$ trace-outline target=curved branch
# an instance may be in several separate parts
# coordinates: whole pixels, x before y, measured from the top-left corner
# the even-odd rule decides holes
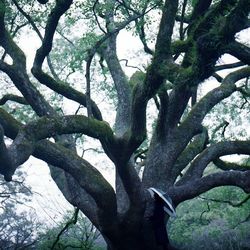
[[[172,57],[171,56],[171,41],[173,30],[173,28],[178,7],[178,1],[174,0],[167,0],[165,3],[163,10],[162,18],[160,24],[159,30],[156,43],[155,50],[156,57],[164,58],[164,59]]]
[[[39,116],[42,116],[50,114],[55,114],[55,112],[53,109],[47,102],[41,94],[34,86],[30,81],[27,74],[26,69],[19,68],[18,62],[16,66],[7,64],[7,63],[0,61],[0,70],[7,74],[17,88],[22,94],[25,99],[33,109]]]
[[[50,76],[42,71],[42,70],[37,68],[33,68],[32,71],[33,75],[37,78],[38,81],[51,89],[69,99],[77,102],[85,107],[87,107],[87,96],[79,91],[78,91],[73,88],[67,83],[63,82],[64,81],[55,80]],[[94,117],[95,118],[99,120],[102,120],[102,116],[101,112],[96,104],[93,100],[90,100],[91,109]]]
[[[196,158],[191,165],[183,177],[178,183],[180,185],[194,179],[199,178],[202,176],[205,169],[209,163],[221,156],[233,154],[245,154],[250,155],[250,141],[224,141],[226,142],[221,142],[214,144],[207,148],[198,156]]]
[[[27,105],[28,105],[28,102],[22,97],[15,95],[11,94],[7,94],[3,96],[0,100],[0,105],[4,105],[7,101],[12,101],[20,104]]]
[[[246,164],[240,164],[228,162],[224,161],[219,158],[218,158],[214,160],[213,161],[213,162],[216,166],[218,168],[225,171],[226,170],[236,170],[245,171],[250,170],[250,166]]]
[[[250,171],[240,172],[242,171],[228,171],[226,172],[222,172],[208,175],[203,177],[199,179],[191,180],[193,181],[180,186],[176,186],[169,189],[168,193],[172,198],[175,205],[177,205],[181,202],[186,200],[191,199],[215,187],[233,185],[242,188],[245,192],[250,193]]]
[[[193,140],[184,150],[178,158],[173,168],[172,172],[173,173],[171,174],[175,176],[172,178],[176,179],[183,169],[188,166],[189,163],[200,153],[204,150],[208,141],[208,133],[206,129],[204,127],[202,133],[195,136]],[[177,184],[178,186],[178,181]]]
[[[34,143],[33,155],[38,158],[52,165],[62,169],[71,175],[86,192],[93,197],[100,209],[98,214],[102,217],[100,213],[104,213],[106,218],[116,216],[116,201],[114,191],[110,185],[103,177],[99,171],[95,169],[92,165],[85,160],[76,155],[73,151],[68,149],[58,144],[56,144],[46,140],[42,140]],[[21,124],[18,122],[4,110],[0,108],[0,124],[3,126],[5,134],[9,137],[16,140],[15,137],[20,135],[17,136],[18,132],[21,128]],[[34,131],[35,133],[39,133],[38,131]],[[111,222],[108,220],[109,224]],[[10,151],[10,148],[7,149]]]
[[[237,90],[235,83],[239,80],[249,76],[250,74],[250,67],[247,67],[240,69],[231,73],[226,77],[224,79],[221,85],[207,93],[193,108],[192,110],[184,121],[180,126],[180,129],[187,131],[189,135],[189,132],[192,139],[192,136],[200,125],[207,113],[218,103],[229,96],[234,92]]]
[[[64,117],[48,118],[44,117],[39,119],[24,126],[19,132],[17,136],[9,148],[9,152],[12,158],[13,164],[17,167],[27,160],[34,150],[35,145],[37,141],[57,135],[77,133],[83,133],[87,135],[100,140],[108,144],[114,141],[113,132],[107,123],[103,122],[83,116],[66,116]]]
[[[19,11],[28,21],[28,22],[32,27],[37,34],[41,41],[43,42],[43,37],[41,33],[32,19],[20,6],[16,0],[12,0],[12,1],[15,5],[16,7]],[[50,59],[49,55],[47,55],[47,62],[50,70],[53,76],[56,80],[59,80],[59,78],[55,71]],[[47,2],[46,0],[45,3]]]
[[[52,10],[48,19],[45,29],[45,33],[41,47],[37,50],[34,61],[33,67],[36,67],[41,68],[44,60],[45,58],[50,52],[52,48],[52,44],[55,31],[58,24],[59,20],[64,13],[68,10],[71,5],[73,1],[74,0],[59,0],[61,1],[56,1],[56,5],[55,6]]]
[[[1,1],[0,4],[0,44],[5,50],[13,59],[13,64],[9,65],[1,61],[0,64],[0,69],[7,74],[21,93],[26,100],[32,107],[36,113],[40,116],[50,114],[56,114],[52,108],[46,101],[37,89],[31,83],[27,74],[26,67],[26,58],[23,52],[16,44],[5,27],[4,19],[5,11],[4,13],[5,7],[3,1]]]
[[[238,42],[235,41],[231,43],[225,48],[226,53],[228,53],[232,55],[237,58],[244,63],[250,65],[250,48],[247,46]]]

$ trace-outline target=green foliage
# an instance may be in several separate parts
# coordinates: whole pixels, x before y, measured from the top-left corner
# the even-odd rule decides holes
[[[195,199],[185,202],[178,206],[177,211],[178,216],[176,220],[171,220],[169,224],[169,229],[170,237],[175,244],[182,249],[189,250],[202,249],[207,250],[211,249],[218,250],[222,249],[232,250],[241,249],[241,243],[247,238],[250,225],[249,217],[250,199],[240,205],[240,202],[248,197],[239,188],[231,187],[221,187],[212,190]]]
[[[39,250],[52,249],[54,244],[54,250],[69,249],[95,250],[101,250],[102,248],[96,245],[96,241],[100,234],[86,217],[82,215],[83,214],[78,215],[78,219],[76,224],[72,224],[66,229],[68,230],[62,231],[62,230],[68,222],[71,216],[71,212],[68,212],[58,226],[55,227],[48,230],[44,233],[40,234],[36,248]],[[57,236],[60,234],[60,237]]]

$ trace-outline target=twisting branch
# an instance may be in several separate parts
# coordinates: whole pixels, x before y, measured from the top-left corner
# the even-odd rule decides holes
[[[41,47],[37,50],[34,61],[33,68],[41,68],[44,60],[45,58],[50,52],[52,48],[53,39],[55,32],[56,28],[61,17],[69,8],[74,0],[63,0],[61,1],[57,1],[55,6],[52,10],[45,28],[45,33]]]
[[[179,184],[182,184],[198,178],[201,178],[205,169],[209,163],[221,156],[225,155],[234,154],[250,154],[250,141],[224,141],[226,142],[221,142],[214,144],[207,148],[198,156],[195,159],[185,174],[179,182]]]
[[[120,62],[125,61],[125,66],[128,67],[132,68],[137,69],[142,72],[143,72],[139,67],[127,64],[129,63],[128,59],[121,59],[119,60]]]
[[[113,188],[111,186],[99,172],[88,162],[75,154],[73,151],[66,148],[59,144],[53,143],[49,141],[45,140],[40,140],[34,144],[33,155],[38,158],[47,162],[47,163],[57,167],[63,170],[74,178],[78,186],[82,189],[81,194],[84,190],[84,195],[88,193],[92,197],[90,201],[95,203],[99,206],[100,210],[99,209],[100,213],[106,213],[106,216],[116,216],[116,200]],[[13,140],[18,137],[18,132],[22,134],[23,133],[18,131],[24,126],[17,121],[5,111],[2,109],[0,109],[0,122],[4,129],[4,133]],[[88,214],[92,216],[96,217],[96,211],[91,211],[88,207],[83,209]],[[22,149],[21,155],[28,153]],[[91,178],[94,182],[88,182]],[[9,146],[8,150],[13,152]],[[76,198],[76,204],[80,204],[79,203]],[[30,146],[26,144],[26,149]],[[107,198],[111,202],[107,203]],[[107,195],[103,196],[103,192]],[[27,142],[32,144],[32,141]],[[70,117],[69,120],[73,120]],[[78,127],[81,127],[80,123]],[[27,134],[30,134],[27,130]],[[42,118],[42,120],[47,118]],[[39,131],[37,130],[38,135]],[[92,127],[92,125],[88,124]]]
[[[169,189],[168,193],[173,199],[174,204],[178,205],[181,201],[194,198],[195,197],[213,188],[221,186],[225,186],[234,185],[242,188],[245,192],[250,193],[250,171],[240,172],[242,171],[227,171],[225,172],[221,172],[207,175],[201,178],[195,179],[192,181],[180,186],[175,186]]]
[[[215,166],[222,170],[226,171],[227,170],[236,170],[245,171],[250,170],[250,166],[247,164],[240,164],[224,161],[219,158],[218,158],[214,160],[213,159],[213,164],[214,162]]]
[[[214,89],[209,92],[194,106],[192,110],[184,121],[180,126],[181,129],[187,130],[191,137],[192,138],[194,132],[201,123],[203,120],[206,114],[218,103],[229,96],[238,89],[237,88],[235,84],[238,80],[239,80],[249,76],[250,74],[250,67],[245,67],[243,68],[238,70],[231,73],[226,77],[223,80],[222,84],[218,87]]]
[[[28,20],[28,22],[32,27],[37,34],[41,41],[43,41],[43,37],[41,33],[37,27],[35,23],[32,19],[20,6],[16,0],[12,0],[12,1],[21,14]],[[59,80],[59,78],[55,71],[53,66],[51,62],[50,56],[48,54],[47,56],[47,62],[50,70],[53,76],[56,80]]]

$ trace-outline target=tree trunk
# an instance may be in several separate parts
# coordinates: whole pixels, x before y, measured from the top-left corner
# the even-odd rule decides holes
[[[116,237],[115,235],[111,233],[107,236],[105,238],[108,247],[106,248],[109,250],[173,250],[177,248],[172,247],[168,242],[163,246],[157,244],[155,238],[155,234],[153,230],[152,224],[150,220],[146,219],[141,223],[142,225],[139,230],[135,230],[132,228],[125,228],[121,226],[119,232],[115,232]]]

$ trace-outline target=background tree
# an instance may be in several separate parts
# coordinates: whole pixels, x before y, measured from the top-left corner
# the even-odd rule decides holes
[[[25,249],[32,248],[35,243],[36,243],[37,233],[41,229],[41,225],[38,221],[35,215],[34,210],[30,209],[23,211],[19,208],[19,211],[17,204],[27,204],[30,200],[32,195],[32,191],[24,183],[25,174],[20,170],[20,169],[16,171],[16,179],[12,182],[8,182],[4,181],[2,175],[0,178],[0,244],[0,249]]]
[[[242,109],[248,109],[249,84],[248,79],[250,72],[249,64],[250,56],[250,49],[238,39],[238,33],[249,27],[249,14],[250,4],[249,0],[193,1],[179,1],[175,0],[157,1],[152,0],[132,1],[114,0],[104,1],[74,1],[70,0],[44,1],[30,1],[0,0],[0,38],[1,54],[0,69],[17,90],[19,95],[4,95],[1,100],[2,105],[9,100],[28,106],[35,118],[22,121],[7,109],[0,109],[1,138],[0,145],[0,173],[10,182],[16,169],[32,155],[49,164],[52,177],[68,201],[83,212],[103,235],[110,249],[158,249],[150,220],[152,199],[146,189],[150,187],[156,187],[168,192],[176,206],[187,199],[191,199],[215,187],[227,185],[236,185],[246,192],[250,192],[250,167],[228,164],[219,157],[234,154],[250,154],[249,133],[243,138],[227,138],[217,141],[212,140],[209,126],[205,126],[204,119],[215,106],[236,92],[245,98],[246,104],[242,105]],[[147,67],[139,67],[142,73],[128,79],[117,54],[117,38],[120,31],[125,28],[130,29],[140,40],[149,59]],[[85,135],[98,140],[115,169],[116,181],[114,189],[93,165],[77,153],[75,140],[81,135]],[[116,98],[115,121],[112,125],[105,121],[102,108],[95,103],[95,86],[108,86]],[[26,56],[19,46],[19,37],[27,27],[39,37],[41,45],[35,54],[31,72],[27,71]],[[71,112],[54,106],[48,97],[52,91],[81,105],[77,112]],[[147,129],[147,115],[151,98],[155,101],[158,113],[151,136]],[[201,96],[197,96],[201,86],[209,77],[214,77],[218,82],[217,86]],[[227,53],[238,59],[237,63],[217,65],[221,56]],[[206,172],[207,165],[212,161],[216,163],[217,171],[212,173]],[[218,74],[219,70],[230,68],[234,70],[224,77]],[[14,140],[8,147],[5,142],[5,136]],[[147,137],[149,141],[148,148],[141,148]],[[87,112],[83,113],[81,107],[85,107]],[[137,171],[139,165],[141,170],[139,175]]]

